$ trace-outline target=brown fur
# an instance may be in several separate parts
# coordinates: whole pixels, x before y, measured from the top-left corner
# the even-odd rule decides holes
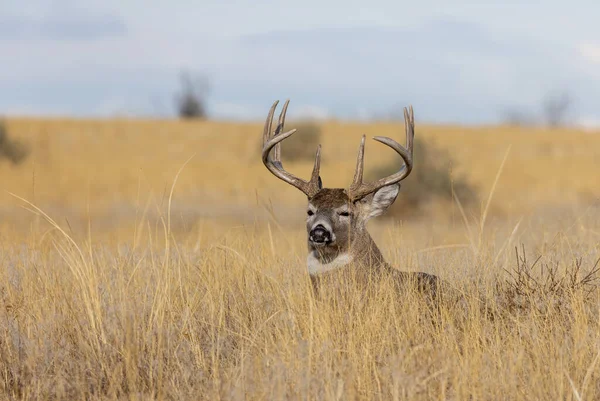
[[[416,272],[403,272],[394,268],[385,261],[381,252],[368,232],[366,226],[374,207],[373,200],[376,195],[371,194],[359,201],[352,203],[345,189],[334,189],[324,188],[309,200],[309,209],[315,214],[307,217],[307,234],[317,222],[322,221],[330,225],[336,239],[333,244],[317,246],[308,241],[309,252],[313,252],[322,263],[328,263],[336,259],[339,255],[350,254],[353,259],[349,265],[332,272],[311,275],[311,279],[314,289],[318,291],[320,282],[323,278],[339,275],[341,271],[351,269],[356,273],[376,279],[392,279],[398,284],[399,288],[414,284],[419,290],[436,294],[438,283],[437,277],[426,273]],[[342,216],[338,212],[348,210],[348,217]],[[387,204],[384,209],[392,203],[395,197]]]

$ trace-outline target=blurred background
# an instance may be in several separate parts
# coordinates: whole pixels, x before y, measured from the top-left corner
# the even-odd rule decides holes
[[[169,194],[180,168],[172,201],[173,226],[187,231],[210,219],[225,228],[274,218],[278,224],[294,226],[303,220],[304,195],[270,175],[260,161],[262,123],[274,99],[291,99],[288,127],[300,130],[283,145],[285,167],[297,175],[308,177],[316,144],[323,143],[323,178],[326,186],[343,187],[350,183],[360,136],[386,135],[404,142],[402,107],[413,104],[417,123],[416,165],[389,217],[394,221],[441,222],[479,218],[484,214],[504,220],[533,216],[553,218],[563,213],[580,218],[598,205],[600,139],[600,31],[597,22],[600,4],[585,1],[576,5],[563,2],[456,2],[331,1],[327,2],[175,1],[40,1],[3,3],[0,7],[0,188],[0,220],[4,227],[27,230],[34,217],[10,192],[30,201],[73,230],[83,229],[91,218],[97,231],[113,232],[142,216],[157,219],[164,215]],[[366,145],[367,173],[374,178],[399,168],[399,160],[386,148],[373,142]]]

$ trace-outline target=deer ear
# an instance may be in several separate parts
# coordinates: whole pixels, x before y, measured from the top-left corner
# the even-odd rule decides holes
[[[396,199],[398,195],[400,188],[400,184],[393,184],[383,187],[375,192],[367,207],[367,219],[368,219],[382,215],[393,203]]]

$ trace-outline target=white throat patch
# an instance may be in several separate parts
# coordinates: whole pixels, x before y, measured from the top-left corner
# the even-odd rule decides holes
[[[353,261],[353,257],[350,253],[345,253],[338,255],[335,259],[330,262],[325,264],[320,261],[316,256],[314,251],[309,253],[307,260],[308,271],[310,275],[316,275],[328,272],[339,269],[349,264]]]

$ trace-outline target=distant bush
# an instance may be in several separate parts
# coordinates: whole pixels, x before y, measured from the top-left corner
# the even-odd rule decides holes
[[[182,119],[203,119],[207,117],[206,104],[206,99],[209,87],[206,77],[199,75],[194,75],[188,72],[182,72],[180,76],[181,89],[176,98],[176,107],[178,116]]]
[[[314,159],[317,147],[319,145],[322,133],[321,128],[317,123],[311,122],[300,122],[287,124],[286,131],[293,128],[297,128],[297,133],[282,142],[281,149],[281,154],[283,162],[290,161],[309,161]]]
[[[451,171],[453,161],[448,152],[438,148],[434,144],[425,142],[423,139],[416,137],[414,144],[414,160],[415,164],[412,172],[401,184],[400,194],[390,211],[385,216],[396,216],[407,209],[414,210],[422,207],[434,199],[451,201],[454,192],[464,206],[476,200],[476,190],[463,176],[452,176]],[[397,158],[394,163],[383,167],[367,170],[365,174],[365,180],[373,180],[395,173],[400,167],[401,159]]]
[[[18,164],[25,160],[29,153],[28,147],[23,143],[17,140],[9,138],[8,130],[3,122],[0,121],[0,159],[6,159],[13,164]]]

